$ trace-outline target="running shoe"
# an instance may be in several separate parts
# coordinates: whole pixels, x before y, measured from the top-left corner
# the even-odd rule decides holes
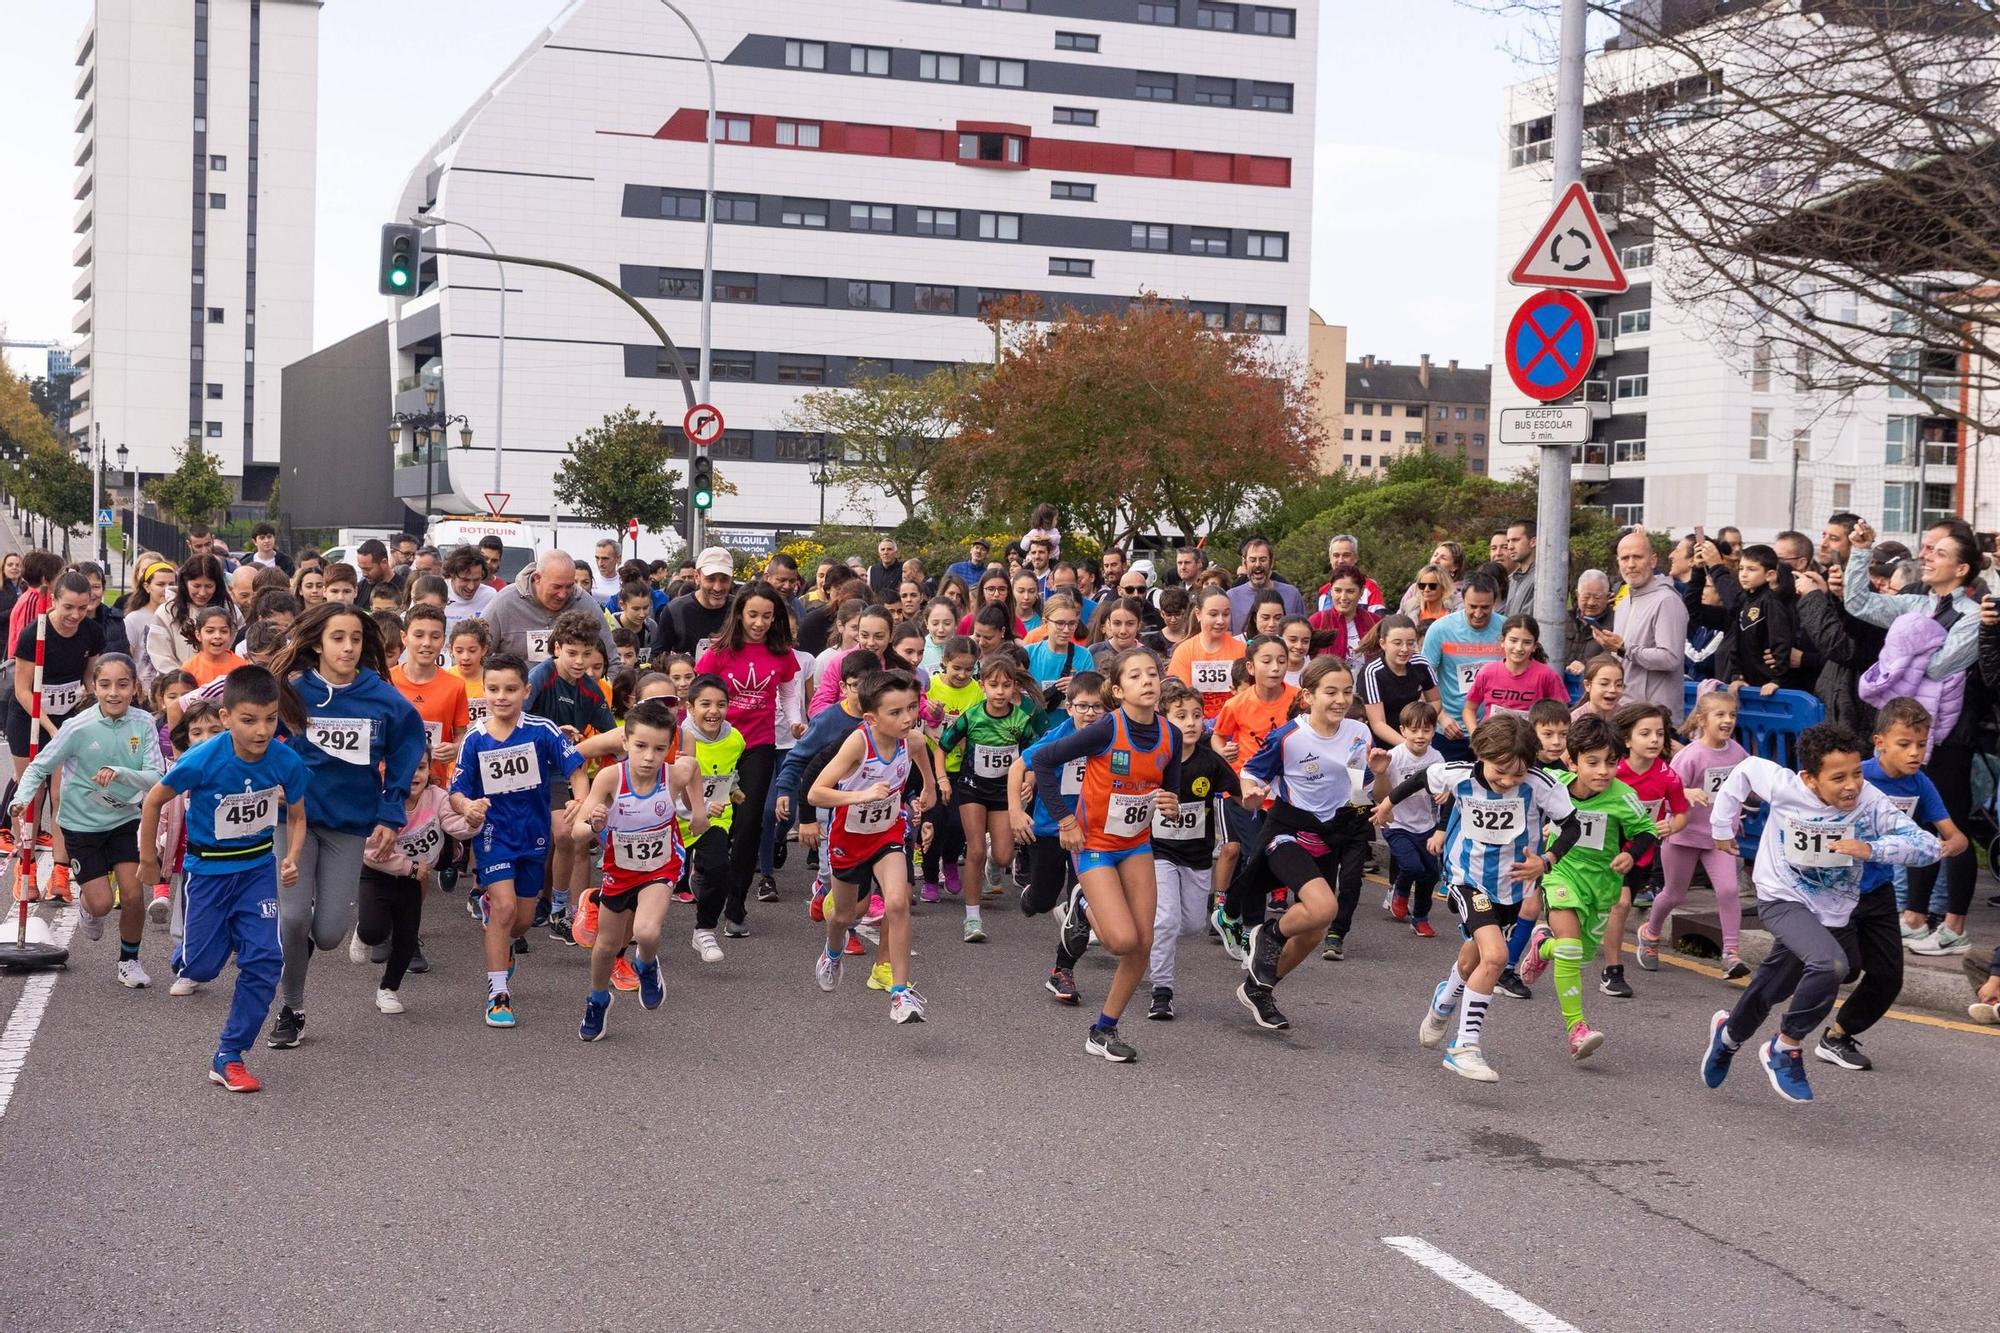
[[[1718,1010],[1712,1014],[1701,1072],[1705,1086],[1712,1090],[1720,1087],[1727,1077],[1737,1048],[1728,1044],[1725,1030],[1731,1014],[1726,1010]]]
[[[757,897],[759,902],[775,902],[780,901],[780,894],[773,876],[765,873],[757,878]]]
[[[225,1061],[217,1055],[208,1073],[209,1081],[232,1092],[241,1093],[253,1093],[261,1090],[261,1082],[248,1072],[241,1059]]]
[[[1175,1017],[1173,1006],[1173,992],[1171,988],[1157,986],[1152,989],[1150,1006],[1146,1017],[1152,1021],[1173,1021]]]
[[[691,934],[691,947],[700,957],[704,963],[716,963],[723,960],[724,954],[718,942],[714,931],[697,929]]]
[[[1284,942],[1279,936],[1275,923],[1265,921],[1252,929],[1249,936],[1247,970],[1252,981],[1266,988],[1274,987],[1279,979],[1277,969]]]
[[[930,880],[922,881],[920,892],[920,901],[927,903],[935,903],[939,901],[941,894],[940,884]]]
[[[51,869],[48,881],[48,889],[50,897],[65,902],[73,901],[73,892],[71,882],[71,868],[67,862],[57,862]]]
[[[402,1014],[407,1010],[395,990],[384,988],[377,988],[375,1003],[379,1012],[386,1015]]]
[[[93,941],[101,940],[104,932],[104,917],[92,914],[86,908],[78,907],[78,930],[87,939]]]
[[[550,939],[575,947],[579,944],[574,935],[571,920],[567,915],[549,917],[547,924]]]
[[[468,916],[483,927],[487,924],[486,898],[482,890],[475,889],[469,892],[465,900],[465,905]]]
[[[886,914],[886,906],[885,901],[879,893],[874,893],[869,896],[866,910],[862,918],[862,925],[873,925],[880,922]]]
[[[1637,929],[1636,959],[1642,970],[1650,971],[1659,971],[1660,941],[1657,936],[1650,936],[1642,923]]]
[[[547,924],[551,918],[551,904],[548,898],[537,899],[533,920],[534,927],[541,927]]]
[[[844,953],[849,956],[864,956],[867,952],[867,945],[860,935],[858,929],[849,929],[844,945]]]
[[[1427,920],[1419,920],[1412,923],[1413,934],[1420,938],[1429,939],[1436,939],[1436,931]]]
[[[599,929],[601,912],[598,889],[586,888],[580,897],[578,909],[571,918],[572,943],[587,949],[594,946]]]
[[[510,994],[501,991],[489,997],[485,1017],[486,1024],[491,1027],[511,1029],[518,1025]]]
[[[378,965],[386,963],[391,951],[391,945],[387,941],[370,947],[369,954],[369,962]]]
[[[1235,993],[1240,1003],[1251,1012],[1258,1026],[1267,1030],[1283,1030],[1289,1028],[1289,1020],[1275,1004],[1272,990],[1246,978],[1236,989]]]
[[[1381,905],[1384,912],[1394,914],[1396,895],[1393,890],[1385,890]]]
[[[1091,935],[1086,908],[1079,886],[1073,886],[1064,902],[1058,906],[1057,913],[1059,928],[1059,948],[1065,958],[1080,959],[1088,950]]]
[[[1543,956],[1543,944],[1551,938],[1552,933],[1546,921],[1538,920],[1532,930],[1516,970],[1519,980],[1526,985],[1532,986],[1549,967],[1551,960]]]
[[[948,896],[955,897],[961,896],[963,891],[960,868],[956,863],[947,863],[942,869],[944,891]]]
[[[1322,954],[1322,959],[1328,961],[1341,961],[1345,958],[1344,937],[1329,930],[1325,939]]]
[[[1900,938],[1906,944],[1914,940],[1919,939],[1933,932],[1937,928],[1932,924],[1926,921],[1913,926],[1899,923]]]
[[[998,863],[990,859],[986,859],[982,868],[981,897],[997,897],[1001,890],[1001,881],[1005,871]]]
[[[1084,1047],[1087,1054],[1098,1056],[1112,1063],[1125,1063],[1136,1062],[1137,1050],[1121,1039],[1116,1026],[1104,1028],[1093,1025],[1087,1035]]]
[[[1601,1048],[1605,1040],[1603,1035],[1590,1028],[1587,1023],[1579,1022],[1568,1034],[1568,1046],[1572,1059],[1576,1061],[1584,1060]]]
[[[1721,960],[1725,979],[1736,979],[1749,975],[1751,970],[1749,965],[1734,951],[1723,953]]]
[[[369,950],[367,945],[361,941],[357,930],[349,934],[347,953],[350,964],[367,964]]]
[[[1248,956],[1246,938],[1240,922],[1228,915],[1224,907],[1219,906],[1210,914],[1210,924],[1219,937],[1227,955],[1234,961],[1245,962]]]
[[[1907,946],[1911,953],[1926,956],[1954,956],[1966,954],[1970,948],[1969,934],[1940,925],[1935,932],[1921,939],[1913,941]],[[1810,1100],[1809,1096],[1797,1100]],[[58,866],[58,873],[64,868]],[[54,888],[53,877],[50,885]]]
[[[421,936],[416,941],[413,953],[407,968],[410,973],[419,974],[427,973],[430,969],[430,963],[424,951]]]
[[[149,919],[155,924],[164,924],[169,920],[171,912],[171,891],[168,885],[163,884],[155,886],[147,910]]]
[[[1518,1000],[1532,1000],[1532,990],[1523,981],[1516,970],[1512,968],[1505,968],[1495,983],[1495,994]]]
[[[1760,1049],[1760,1058],[1772,1087],[1783,1098],[1792,1102],[1808,1102],[1814,1099],[1805,1069],[1802,1049],[1798,1047],[1786,1048],[1780,1045],[1775,1037],[1766,1041]]]
[[[630,963],[622,953],[614,962],[611,971],[611,986],[614,991],[631,992],[640,989],[640,977]]]
[[[1828,1028],[1822,1034],[1814,1049],[1815,1058],[1848,1070],[1863,1071],[1872,1069],[1872,1060],[1861,1050],[1859,1041],[1850,1034],[1835,1034]]]
[[[664,1002],[664,989],[660,964],[657,958],[648,963],[642,963],[634,968],[639,985],[640,1002],[647,1011],[657,1010]]]
[[[1973,1022],[1988,1026],[2000,1025],[2000,1004],[1976,1001],[1968,1005],[1968,1016]]]
[[[37,834],[35,844],[38,851],[49,851],[53,849],[53,834],[45,829]]]
[[[1602,969],[1598,988],[1602,994],[1618,998],[1633,998],[1635,993],[1626,980],[1623,965],[1619,964]]]
[[[144,970],[138,959],[122,959],[117,965],[117,980],[121,986],[134,989],[149,988],[152,984],[151,978]]]
[[[773,851],[773,867],[781,869],[787,864],[791,839],[789,831],[786,836],[782,836],[776,839]]]
[[[824,923],[824,903],[828,888],[824,880],[816,878],[811,887],[808,912],[810,920],[815,923]]]
[[[1467,1044],[1455,1042],[1447,1047],[1442,1061],[1443,1067],[1472,1081],[1494,1083],[1499,1081],[1499,1076],[1486,1059],[1480,1046],[1476,1043]]]
[[[692,904],[695,900],[695,895],[690,887],[683,885],[676,888],[672,896],[674,901],[686,904]]]
[[[1410,912],[1410,904],[1407,894],[1393,894],[1389,909],[1392,919],[1398,922],[1403,922],[1408,919]]]
[[[815,975],[818,986],[824,992],[834,992],[843,971],[844,959],[840,954],[828,954],[823,948],[818,954],[815,969]]]
[[[725,920],[723,924],[723,936],[730,938],[747,938],[750,934],[746,921],[731,921]]]
[[[175,997],[183,997],[195,994],[200,988],[200,983],[184,976],[177,976],[168,989],[169,995]]]
[[[874,964],[871,968],[866,984],[868,989],[884,992],[889,991],[893,984],[893,974],[890,964],[885,961]]]
[[[615,996],[608,993],[602,1002],[587,996],[584,1014],[578,1030],[580,1039],[587,1042],[594,1042],[602,1039],[605,1034],[606,1016]]]
[[[1053,969],[1045,983],[1045,989],[1061,1003],[1075,1005],[1079,1003],[1078,995],[1072,972],[1068,969],[1058,967]]]
[[[1448,1007],[1440,1009],[1439,1005],[1449,986],[1449,982],[1439,982],[1434,990],[1433,997],[1419,1031],[1420,1044],[1427,1049],[1434,1049],[1443,1041],[1449,1030],[1451,1018],[1457,1007],[1455,1001]]]
[[[986,942],[987,938],[980,918],[970,916],[965,919],[963,931],[963,942],[970,944]]]
[[[288,1006],[282,1006],[267,1038],[267,1047],[274,1049],[285,1049],[294,1048],[301,1044],[304,1014]]]
[[[900,1024],[926,1021],[927,1005],[920,993],[907,986],[902,990],[891,994],[890,1015],[893,1023]]]
[[[15,855],[18,849],[15,837],[10,827],[0,828],[0,856],[11,857]]]

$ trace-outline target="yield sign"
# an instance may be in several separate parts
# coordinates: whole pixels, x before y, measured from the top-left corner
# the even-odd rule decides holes
[[[1574,183],[1565,191],[1508,278],[1513,285],[1574,289],[1613,293],[1624,292],[1630,285],[1587,192],[1581,183]]]
[[[511,497],[511,493],[499,492],[484,493],[483,497],[492,515],[498,517],[502,515],[507,504]]]
[[[1516,387],[1527,396],[1541,402],[1553,401],[1573,393],[1589,372],[1596,354],[1595,317],[1581,299],[1566,291],[1544,291],[1526,298],[1510,323],[1504,343],[1505,365]]]

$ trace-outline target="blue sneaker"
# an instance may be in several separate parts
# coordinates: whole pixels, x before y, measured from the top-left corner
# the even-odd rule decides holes
[[[485,1021],[488,1026],[499,1028],[513,1028],[517,1023],[510,995],[504,991],[491,996],[487,1005]]]
[[[664,999],[664,990],[659,962],[655,959],[649,963],[642,962],[634,966],[640,983],[640,999],[642,1007],[650,1011],[660,1007]]]
[[[602,1002],[593,996],[587,997],[584,1015],[578,1031],[580,1039],[589,1042],[599,1041],[604,1035],[606,1015],[614,997],[607,991]]]
[[[1814,1098],[1805,1070],[1802,1047],[1782,1048],[1774,1037],[1760,1049],[1760,1055],[1773,1089],[1782,1097],[1791,1102],[1809,1102]]]
[[[1737,1049],[1727,1044],[1725,1036],[1726,1027],[1730,1014],[1727,1010],[1718,1010],[1712,1015],[1709,1035],[1701,1068],[1703,1081],[1709,1089],[1719,1088],[1725,1080]]]

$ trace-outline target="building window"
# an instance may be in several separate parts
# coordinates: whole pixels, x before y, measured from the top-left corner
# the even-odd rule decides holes
[[[1061,257],[1051,257],[1049,264],[1049,274],[1059,276],[1092,277],[1094,270],[1094,261],[1088,259]]]
[[[989,132],[979,133],[960,133],[959,138],[959,161],[1003,162],[1011,164],[1022,164],[1025,156],[1025,142],[1021,136]]]
[[[1645,374],[1618,376],[1614,384],[1614,398],[1618,400],[1647,397],[1649,389],[1649,375]]]
[[[1552,156],[1553,138],[1553,116],[1544,116],[1512,125],[1510,133],[1510,166],[1517,168],[1548,160]]]
[[[826,368],[825,356],[794,354],[781,354],[778,359],[776,379],[780,383],[821,384],[825,382]]]
[[[1466,420],[1468,416],[1467,408],[1461,406],[1453,409],[1453,418],[1460,421]]]
[[[937,285],[916,285],[913,289],[913,308],[920,313],[953,314],[957,313],[958,291],[957,286]]]
[[[209,169],[218,172],[223,172],[227,170],[227,157],[222,155],[209,155]]]
[[[216,210],[226,209],[226,195],[219,193],[209,193],[208,198],[208,208]]]
[[[1484,422],[1483,421],[1487,420],[1487,409],[1484,407],[1473,407],[1472,420]]]
[[[791,227],[823,228],[827,226],[827,206],[826,201],[786,199],[781,210],[781,225]]]
[[[1651,329],[1651,312],[1649,308],[1639,310],[1620,312],[1616,318],[1616,332],[1619,337],[1649,333]]]
[[[1143,23],[1172,26],[1178,24],[1178,5],[1171,0],[1164,0],[1159,3],[1138,3],[1136,16],[1138,22]]]
[[[710,376],[711,380],[751,381],[755,379],[756,370],[754,353],[746,351],[728,351],[716,349],[710,353]]]
[[[886,282],[848,281],[847,286],[847,299],[849,307],[859,309],[889,310],[893,308],[892,293],[892,284]]]
[[[980,84],[996,86],[1020,88],[1025,87],[1026,61],[981,57],[977,63],[977,80]]]
[[[657,296],[666,299],[699,300],[702,292],[702,276],[699,270],[662,268],[657,270],[658,284]]]
[[[976,313],[982,317],[987,314],[991,307],[1003,301],[1019,297],[1024,294],[1018,290],[998,289],[979,289],[976,301]]]
[[[1419,446],[1423,445],[1423,433],[1419,431],[1405,431],[1403,437],[1403,444],[1408,445]],[[1475,436],[1475,442],[1483,444],[1484,436]]]
[[[824,43],[786,40],[784,51],[784,60],[786,67],[814,70],[824,70],[826,66],[826,48]]]
[[[794,432],[778,432],[776,436],[776,457],[781,460],[790,461],[814,459],[817,448],[821,445],[822,437],[816,433]]]
[[[1646,461],[1646,439],[1640,438],[1613,441],[1613,461],[1620,463],[1642,463]]]
[[[1462,450],[1466,443],[1466,437],[1464,432],[1453,432],[1453,444]]]
[[[1448,443],[1448,438],[1447,434],[1441,432],[1434,435],[1433,442],[1435,446],[1442,447]]]
[[[748,460],[753,457],[753,433],[746,430],[726,430],[718,441],[710,447],[711,456],[732,459]]]
[[[1089,52],[1099,52],[1099,35],[1059,31],[1055,33],[1054,44],[1056,49]]]
[[[1840,481],[1833,484],[1832,491],[1833,507],[1837,510],[1848,510],[1853,508],[1853,483],[1848,481]]]
[[[194,119],[194,132],[199,133],[205,133],[207,128],[205,116],[196,116]]]
[[[754,196],[730,195],[717,195],[715,221],[728,223],[755,224],[758,219],[758,199]]]
[[[717,272],[714,276],[713,294],[716,301],[743,303],[754,303],[757,299],[757,280],[754,274]]]
[[[1199,320],[1206,328],[1217,331],[1227,330],[1229,320],[1227,306],[1219,303],[1189,302],[1188,309],[1191,317]]]
[[[209,438],[221,438],[223,431],[222,422],[205,422],[205,435]]]
[[[1177,78],[1173,73],[1140,71],[1136,74],[1135,96],[1142,100],[1175,101],[1177,94]]]
[[[962,58],[955,54],[925,52],[920,54],[919,65],[919,78],[924,80],[958,82],[962,81]]]
[[[1611,505],[1611,513],[1614,524],[1623,527],[1638,526],[1644,524],[1644,509],[1643,502],[1619,503]]]
[[[1221,256],[1228,256],[1230,246],[1230,232],[1226,229],[1197,227],[1189,229],[1189,252],[1195,254]]]
[[[205,385],[206,399],[217,400],[223,399],[223,385],[214,383]]]
[[[1194,104],[1229,107],[1236,105],[1236,84],[1231,79],[1196,76],[1191,97]]]
[[[1281,334],[1285,332],[1286,320],[1284,308],[1278,307],[1245,306],[1244,311],[1244,329],[1249,332],[1267,334]]]
[[[1051,187],[1051,198],[1087,202],[1094,202],[1096,197],[1096,186],[1092,183],[1061,181],[1053,181]]]
[[[1882,531],[1908,533],[1917,531],[1917,518],[1916,514],[1918,487],[1914,482],[1889,482],[1884,484]]]
[[[1885,464],[1907,466],[1915,463],[1920,435],[1918,417],[1888,417],[1886,424]]]
[[[820,123],[814,122],[779,120],[776,124],[776,141],[778,145],[812,149],[820,147]]]
[[[1354,432],[1353,428],[1344,428],[1342,435],[1343,441],[1351,442],[1354,438]],[[1351,463],[1351,456],[1346,460]]]
[[[224,309],[210,306],[206,311],[206,321],[210,324],[222,324],[224,320]]]
[[[1093,109],[1058,106],[1054,108],[1054,123],[1086,126],[1096,126],[1098,122],[1098,112]]]
[[[752,123],[750,117],[723,115],[718,115],[713,137],[718,141],[745,143],[750,141]]]
[[[954,210],[945,210],[918,208],[915,217],[916,234],[953,237],[958,235],[958,213]]]
[[[1760,461],[1769,459],[1769,446],[1771,430],[1771,412],[1767,410],[1753,410],[1750,415],[1748,458]]]
[[[850,205],[849,230],[861,231],[894,232],[894,207],[889,205],[856,203]]]
[[[1769,391],[1771,386],[1772,349],[1769,342],[1761,341],[1753,346],[1750,380],[1750,386],[1755,393]]]
[[[1375,404],[1371,402],[1364,402],[1361,406],[1361,415],[1366,416],[1373,416]]]
[[[1620,251],[1620,263],[1626,270],[1649,269],[1653,265],[1654,245],[1650,242],[1626,247]]]
[[[1372,429],[1363,429],[1361,432],[1361,438],[1362,442],[1373,442],[1374,437],[1374,433]]]
[[[1291,37],[1295,34],[1295,13],[1292,9],[1259,7],[1253,10],[1251,18],[1251,31],[1260,34]]]
[[[1166,251],[1170,244],[1170,228],[1164,224],[1152,224],[1134,223],[1131,227],[1131,248],[1146,250]]]
[[[1197,27],[1222,31],[1234,31],[1237,27],[1237,14],[1233,7],[1225,8],[1203,5],[1197,9]]]
[[[1247,236],[1247,252],[1249,257],[1268,260],[1283,260],[1287,258],[1288,244],[1288,233],[1253,232]]]
[[[823,306],[827,303],[827,281],[824,277],[784,276],[780,278],[780,301],[785,304]]]
[[[1019,241],[1021,216],[1012,214],[980,213],[978,217],[978,233],[980,240]]]
[[[700,221],[703,216],[703,195],[695,192],[664,190],[660,194],[659,209],[660,217]]]
[[[878,77],[887,77],[890,72],[890,52],[887,48],[855,46],[850,48],[849,73]]]

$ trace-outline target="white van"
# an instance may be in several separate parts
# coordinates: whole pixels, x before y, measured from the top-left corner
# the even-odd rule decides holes
[[[429,528],[429,543],[445,554],[460,545],[476,545],[483,537],[498,536],[503,544],[500,569],[494,573],[509,583],[544,550],[549,548],[550,531],[546,525],[536,525],[514,520],[485,517],[451,517],[434,520]]]

